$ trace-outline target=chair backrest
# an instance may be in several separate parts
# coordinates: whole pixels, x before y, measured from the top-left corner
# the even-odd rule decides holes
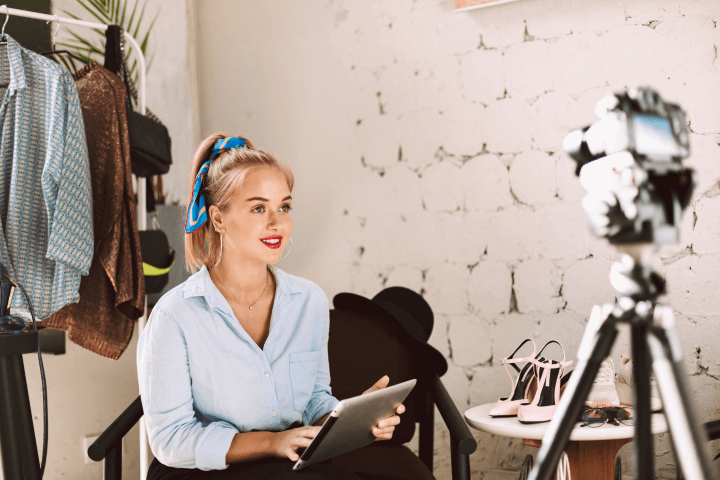
[[[410,347],[411,337],[389,316],[375,316],[342,309],[331,309],[330,314],[330,327],[328,347],[332,394],[341,400],[362,394],[384,375],[388,375],[390,379],[389,385],[395,385],[414,378],[413,373],[413,353]],[[382,443],[402,444],[411,440],[415,432],[416,413],[415,396],[411,394],[405,402],[406,412],[401,415],[401,422],[396,428],[392,440]],[[421,386],[419,382],[413,393]]]

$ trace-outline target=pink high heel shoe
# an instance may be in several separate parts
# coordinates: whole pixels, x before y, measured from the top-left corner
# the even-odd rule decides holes
[[[566,361],[564,349],[559,342],[552,340],[547,343],[537,356],[539,357],[543,350],[552,343],[558,344],[563,352],[563,360],[559,362],[552,360],[545,362],[543,358],[530,360],[535,366],[536,371],[535,374],[538,379],[538,387],[532,403],[524,403],[519,406],[517,415],[520,422],[526,424],[541,423],[550,421],[556,410],[559,401],[561,384],[561,380],[565,371],[565,367],[571,365],[573,361]]]
[[[536,353],[536,345],[532,339],[525,339],[509,357],[503,358],[502,363],[505,367],[511,382],[511,392],[509,397],[500,398],[497,403],[489,412],[489,416],[494,417],[507,417],[516,416],[518,412],[518,407],[523,403],[528,403],[531,390],[536,384],[535,372],[531,361],[535,359]],[[532,342],[533,346],[533,351],[530,356],[519,358],[512,358],[527,342]],[[508,369],[509,364],[518,372],[517,383],[513,378]],[[514,364],[523,362],[528,362],[521,370]]]

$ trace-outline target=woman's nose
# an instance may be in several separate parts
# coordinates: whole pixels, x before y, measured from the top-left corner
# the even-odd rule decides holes
[[[281,223],[280,218],[278,212],[272,211],[269,213],[268,220],[268,226],[276,226],[280,224]]]

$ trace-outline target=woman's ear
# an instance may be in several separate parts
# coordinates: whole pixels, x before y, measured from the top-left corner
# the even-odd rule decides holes
[[[218,232],[222,232],[225,230],[225,226],[223,223],[222,214],[219,209],[216,205],[211,205],[208,210],[208,216],[214,228]]]

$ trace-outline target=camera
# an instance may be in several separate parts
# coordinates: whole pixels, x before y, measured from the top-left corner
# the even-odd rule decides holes
[[[683,167],[681,160],[689,155],[689,138],[685,114],[678,105],[663,101],[658,93],[647,87],[637,87],[624,92],[608,95],[597,103],[595,112],[600,119],[592,125],[571,132],[564,139],[563,148],[577,163],[576,173],[588,194],[582,201],[589,218],[592,232],[618,245],[646,243],[665,244],[677,243],[682,212],[689,202],[695,183],[694,170]]]

